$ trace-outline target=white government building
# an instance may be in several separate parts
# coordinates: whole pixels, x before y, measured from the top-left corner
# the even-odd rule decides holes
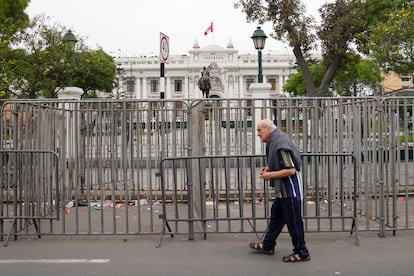
[[[210,72],[211,84],[210,97],[227,98],[255,98],[254,89],[250,89],[251,83],[257,83],[258,67],[258,54],[240,54],[230,39],[226,47],[215,45],[209,45],[201,48],[196,39],[192,48],[187,54],[179,55],[170,55],[164,67],[165,99],[185,99],[202,98],[202,93],[197,85],[204,67],[210,66]],[[118,87],[114,89],[113,98],[155,99],[160,98],[160,59],[158,55],[130,57],[121,56],[116,58]],[[263,83],[268,83],[270,88],[269,96],[277,96],[284,95],[283,86],[291,74],[295,73],[294,65],[296,61],[294,55],[282,54],[268,54],[262,52]]]

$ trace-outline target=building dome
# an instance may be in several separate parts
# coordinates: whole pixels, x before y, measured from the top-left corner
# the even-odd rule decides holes
[[[201,49],[202,51],[206,51],[217,52],[223,51],[226,49],[223,47],[218,45],[212,44],[213,45],[209,45]]]

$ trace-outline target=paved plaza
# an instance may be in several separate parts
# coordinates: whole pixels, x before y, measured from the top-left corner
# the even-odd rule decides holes
[[[62,276],[71,275],[175,275],[179,276],[230,275],[240,276],[247,275],[263,276],[272,275],[319,275],[359,275],[413,275],[414,265],[413,259],[414,237],[413,231],[399,231],[395,237],[389,232],[385,238],[379,238],[376,232],[362,232],[360,236],[360,245],[356,247],[354,237],[348,233],[309,233],[305,236],[311,253],[312,261],[300,263],[282,263],[282,256],[290,253],[291,247],[288,234],[282,233],[274,256],[270,256],[252,252],[247,243],[258,240],[254,234],[210,234],[205,241],[200,235],[189,241],[185,236],[164,237],[160,248],[156,247],[159,240],[159,236],[116,236],[94,237],[87,236],[27,238],[21,236],[17,241],[12,240],[7,247],[0,247],[0,275],[30,275],[37,276],[58,275]]]

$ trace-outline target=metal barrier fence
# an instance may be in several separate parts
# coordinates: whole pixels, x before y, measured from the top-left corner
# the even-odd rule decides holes
[[[264,181],[259,178],[260,169],[264,164],[264,155],[239,155],[237,156],[203,156],[172,158],[166,158],[161,161],[160,172],[162,192],[162,210],[163,226],[160,238],[160,244],[164,234],[177,235],[186,235],[192,240],[195,234],[203,234],[205,239],[208,233],[254,233],[259,237],[258,233],[265,233],[270,213],[271,200],[274,195],[274,190]],[[327,231],[332,232],[347,231],[355,233],[356,244],[359,244],[357,214],[356,209],[358,194],[355,157],[351,154],[303,154],[304,165],[301,171],[304,185],[303,218],[306,232],[320,232]],[[346,220],[350,220],[347,226]]]
[[[120,100],[54,101],[40,100],[3,102],[0,108],[0,150],[21,151],[47,151],[56,153],[60,196],[59,221],[38,230],[42,235],[141,234],[159,234],[163,223],[159,217],[161,210],[160,162],[166,158],[186,158],[196,156],[231,156],[262,155],[265,149],[256,136],[256,125],[261,118],[273,118],[277,126],[287,133],[303,153],[322,154],[326,153],[343,154],[352,154],[355,158],[358,194],[356,208],[360,230],[378,231],[382,237],[388,231],[414,229],[413,200],[411,196],[414,191],[413,171],[413,98],[364,98],[350,97],[344,98],[202,99],[188,100]],[[10,198],[14,195],[2,184],[12,176],[13,163],[4,161],[1,165],[2,194]],[[186,183],[178,183],[179,195],[185,195]],[[25,201],[16,200],[14,208],[23,208]],[[349,186],[344,186],[344,193],[352,194]],[[35,178],[32,185],[41,185],[40,179]],[[352,204],[346,201],[346,209],[353,209]],[[167,184],[166,193],[174,189]],[[219,186],[220,192],[224,192],[225,186]],[[347,172],[342,178],[351,178]],[[2,229],[1,238],[7,234]],[[14,233],[26,234],[26,230]]]
[[[12,234],[24,231],[27,235],[28,231],[28,227],[32,222],[40,238],[39,220],[49,220],[50,224],[54,220],[58,220],[60,213],[60,205],[59,180],[57,167],[58,161],[57,155],[53,152],[49,151],[8,150],[0,150],[0,168],[1,190],[0,199],[1,203],[0,208],[0,225],[1,233],[5,233],[5,229],[9,224],[10,227],[5,244],[6,247]]]
[[[414,229],[414,171],[413,167],[414,163],[413,152],[414,146],[413,135],[414,137],[413,128],[414,116],[413,109],[414,105],[412,96],[402,98],[386,98],[382,100],[380,105],[382,113],[380,115],[381,121],[378,122],[378,137],[372,136],[378,140],[378,155],[376,160],[379,164],[378,175],[379,194],[378,198],[380,202],[379,217],[381,229],[380,233],[384,235],[385,231],[392,230],[395,235],[396,230]]]

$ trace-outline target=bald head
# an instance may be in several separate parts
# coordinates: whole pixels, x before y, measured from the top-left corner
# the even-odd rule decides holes
[[[267,143],[269,143],[271,138],[272,133],[276,128],[275,124],[269,119],[262,119],[257,125],[257,134],[260,138],[262,142]]]
[[[276,125],[274,124],[272,120],[268,119],[264,119],[260,121],[259,120],[258,126],[264,127],[267,128],[269,128],[272,132],[275,128],[276,130]]]

